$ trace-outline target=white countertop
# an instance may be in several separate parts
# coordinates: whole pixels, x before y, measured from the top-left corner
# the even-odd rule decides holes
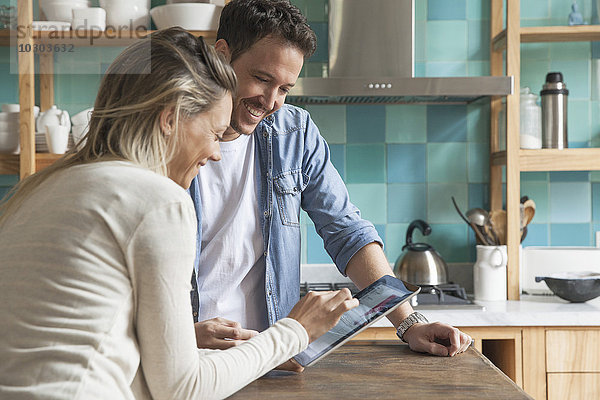
[[[459,327],[490,326],[600,326],[600,297],[584,303],[571,303],[554,296],[544,296],[522,295],[520,301],[503,301],[499,302],[481,301],[474,302],[483,306],[485,310],[462,309],[418,310],[431,321],[438,321]],[[342,276],[333,264],[303,264],[301,270],[301,282],[306,281],[310,277],[310,282],[351,282],[348,278]],[[383,318],[371,326],[378,327],[391,327],[392,325],[387,318]]]
[[[600,297],[584,303],[571,303],[554,296],[540,296],[522,295],[520,301],[504,301],[500,302],[476,301],[474,302],[483,306],[485,310],[418,310],[431,321],[437,321],[460,327],[487,326],[600,326]],[[388,327],[393,326],[385,317],[371,326],[378,327]]]

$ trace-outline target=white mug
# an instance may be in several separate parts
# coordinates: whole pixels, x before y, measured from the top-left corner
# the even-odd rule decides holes
[[[477,259],[474,265],[474,296],[475,300],[492,301],[500,301],[507,300],[507,245],[497,246],[491,246],[477,245]]]
[[[57,154],[64,154],[67,150],[69,135],[69,128],[65,126],[61,125],[45,125],[46,131],[45,135],[48,148],[50,153]]]

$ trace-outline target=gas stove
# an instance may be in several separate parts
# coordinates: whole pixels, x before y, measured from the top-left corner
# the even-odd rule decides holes
[[[455,309],[465,309],[482,310],[485,308],[473,303],[468,297],[464,288],[454,283],[437,285],[422,285],[420,293],[412,299],[411,304],[416,310]],[[300,284],[300,296],[302,297],[309,291],[320,291],[339,290],[343,288],[348,288],[353,295],[360,290],[351,282],[339,282],[335,283],[321,282],[305,282]]]
[[[473,303],[468,297],[464,288],[454,283],[446,283],[448,284],[432,285],[421,285],[421,292],[416,296],[416,300],[411,303],[415,309],[438,309],[442,308],[447,309],[483,309],[483,307]]]
[[[308,293],[308,291],[323,291],[340,290],[344,288],[348,288],[353,295],[359,291],[355,284],[351,282],[326,283],[322,282],[305,282],[300,284],[300,296],[302,297]]]

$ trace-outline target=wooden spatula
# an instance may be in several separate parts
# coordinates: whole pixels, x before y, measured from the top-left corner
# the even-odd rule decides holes
[[[506,245],[506,234],[507,216],[505,210],[493,210],[489,212],[490,221],[491,225],[497,236],[501,245]]]
[[[535,202],[531,199],[528,199],[524,204],[523,202],[524,212],[524,225],[526,226],[530,223],[533,218],[535,214],[536,206]]]

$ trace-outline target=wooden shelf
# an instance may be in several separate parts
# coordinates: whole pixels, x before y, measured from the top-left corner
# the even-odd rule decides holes
[[[600,170],[600,148],[577,148],[575,149],[563,149],[519,150],[519,169],[524,172],[539,171],[593,171]],[[506,165],[506,152],[503,151],[492,154],[492,165]]]
[[[102,32],[86,31],[70,31],[33,31],[32,33],[35,44],[57,44],[74,45],[80,47],[103,46],[107,47],[111,46],[115,47],[126,46],[136,41],[144,38],[155,30],[139,31],[128,31],[130,30],[115,31],[111,30]],[[4,29],[0,30],[0,46],[10,46],[16,44],[17,31]],[[195,36],[202,36],[210,43],[214,43],[216,36],[216,31],[188,31]]]
[[[0,174],[7,175],[19,174],[19,155],[7,154],[0,154]]]
[[[36,172],[41,170],[45,168],[50,165],[63,156],[62,154],[40,153],[36,153]]]
[[[520,33],[520,43],[556,42],[595,41],[600,41],[600,25],[581,25],[579,26],[554,26],[532,27],[521,27],[519,31]],[[502,51],[506,49],[506,30],[503,30],[492,39],[492,47],[494,51]]]
[[[7,154],[0,154],[0,174],[7,175],[11,175],[13,174],[18,175],[20,171],[19,166],[19,155]],[[36,171],[39,171],[44,168],[50,165],[57,160],[62,156],[61,154],[41,153],[36,153]]]

